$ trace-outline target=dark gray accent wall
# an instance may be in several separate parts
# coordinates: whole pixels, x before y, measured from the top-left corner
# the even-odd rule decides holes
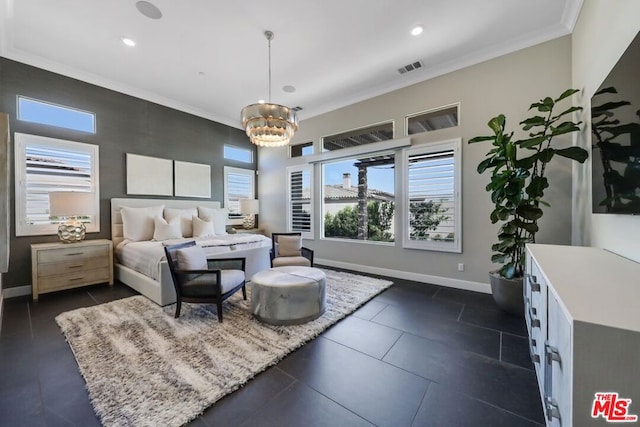
[[[130,153],[211,165],[212,200],[223,200],[223,169],[225,165],[254,169],[257,165],[223,160],[223,145],[228,144],[253,150],[257,161],[257,151],[242,130],[107,89],[0,57],[0,112],[9,113],[11,136],[11,155],[13,160],[14,132],[38,135],[99,145],[100,185],[100,232],[88,234],[87,239],[110,238],[110,199],[116,197],[126,197],[126,153]],[[17,94],[96,113],[96,135],[17,120]],[[57,236],[39,236],[15,237],[15,179],[13,175],[10,187],[11,225],[10,254],[9,270],[3,278],[4,288],[27,285],[31,284],[30,269],[30,243],[57,242]]]

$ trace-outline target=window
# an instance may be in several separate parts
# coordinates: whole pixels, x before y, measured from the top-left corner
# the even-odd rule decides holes
[[[91,192],[94,197],[95,214],[80,218],[85,224],[87,232],[99,232],[99,192],[98,145],[68,141],[25,134],[15,133],[16,197],[16,236],[56,234],[59,220],[49,218],[49,191],[82,191]]]
[[[91,133],[96,133],[95,118],[95,114],[90,112],[29,98],[18,96],[18,119],[24,121],[60,127],[75,130]]]
[[[407,135],[411,135],[426,132],[452,127],[458,126],[458,105],[456,105],[435,109],[409,116],[406,119],[406,123]]]
[[[228,160],[233,160],[246,163],[253,163],[253,151],[251,150],[237,147],[228,145],[224,145],[224,158]]]
[[[323,195],[322,211],[324,238],[348,239],[362,241],[394,242],[395,178],[395,153],[385,152],[341,159],[322,164]]]
[[[292,166],[287,168],[287,227],[289,232],[301,232],[304,238],[314,238],[313,233],[313,165],[301,165],[299,166]]]
[[[255,198],[255,170],[237,168],[224,166],[224,198],[225,206],[228,210],[229,218],[237,221],[232,221],[233,225],[242,223],[242,215],[239,208],[239,199],[244,198]]]
[[[351,147],[364,145],[392,139],[394,138],[393,122],[388,122],[337,134],[323,137],[322,139],[323,151],[331,151]]]
[[[290,158],[305,156],[313,154],[313,142],[307,142],[302,144],[290,145]]]
[[[404,182],[405,211],[403,229],[403,246],[409,248],[438,250],[452,252],[461,252],[461,209],[460,178],[461,172],[460,139],[411,148],[404,151],[403,159],[406,176]]]

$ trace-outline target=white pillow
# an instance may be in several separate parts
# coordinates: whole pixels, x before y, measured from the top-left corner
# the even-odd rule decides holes
[[[145,241],[152,240],[154,232],[154,217],[162,217],[163,205],[158,206],[138,208],[128,207],[121,207],[121,213],[123,225],[123,238],[132,241]]]
[[[179,270],[204,270],[208,269],[207,260],[206,255],[202,247],[196,245],[181,249],[176,250],[178,265]]]
[[[193,237],[200,237],[211,236],[215,235],[215,231],[213,222],[204,220],[199,218],[195,215],[192,217],[193,233]]]
[[[282,236],[282,235],[277,238],[278,249],[277,251],[279,256],[287,257],[292,256],[301,256],[302,239],[301,236]]]
[[[182,237],[192,237],[192,217],[198,214],[197,208],[187,208],[183,209],[175,208],[164,208],[164,218],[169,222],[177,218],[180,220],[181,225]]]
[[[173,239],[178,239],[182,237],[182,232],[181,227],[180,218],[176,218],[168,222],[164,219],[157,216],[154,220],[154,229],[153,240],[158,241]]]
[[[202,207],[198,206],[198,217],[207,221],[213,222],[214,231],[216,235],[226,235],[226,224],[228,216],[228,212],[227,209],[217,209]]]

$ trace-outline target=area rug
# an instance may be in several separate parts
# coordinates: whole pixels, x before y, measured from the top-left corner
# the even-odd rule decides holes
[[[75,356],[95,411],[104,425],[115,426],[180,426],[197,417],[208,407],[225,395],[237,389],[253,377],[311,339],[385,289],[391,286],[393,282],[332,270],[324,270],[327,276],[326,289],[327,309],[321,317],[305,324],[292,326],[271,326],[260,323],[250,313],[250,285],[246,302],[239,292],[223,304],[224,323],[218,323],[214,305],[183,304],[181,318],[173,319],[175,306],[160,307],[142,296],[136,296],[96,306],[78,309],[60,314],[56,318]]]

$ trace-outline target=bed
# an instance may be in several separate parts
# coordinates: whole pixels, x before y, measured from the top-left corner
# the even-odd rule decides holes
[[[111,237],[114,249],[114,272],[115,278],[161,306],[174,303],[176,299],[174,287],[164,252],[164,245],[192,240],[204,248],[208,258],[246,257],[246,274],[249,279],[256,273],[270,267],[269,251],[271,247],[271,239],[257,234],[227,234],[205,235],[198,237],[176,237],[155,241],[151,239],[127,238],[132,236],[132,229],[136,232],[142,227],[132,228],[131,212],[140,211],[142,207],[156,212],[159,207],[166,217],[168,211],[174,212],[187,209],[214,210],[221,209],[218,201],[114,198],[111,202]],[[188,222],[186,216],[180,219],[184,224]],[[224,228],[224,221],[218,232]],[[123,222],[123,216],[128,217]]]

